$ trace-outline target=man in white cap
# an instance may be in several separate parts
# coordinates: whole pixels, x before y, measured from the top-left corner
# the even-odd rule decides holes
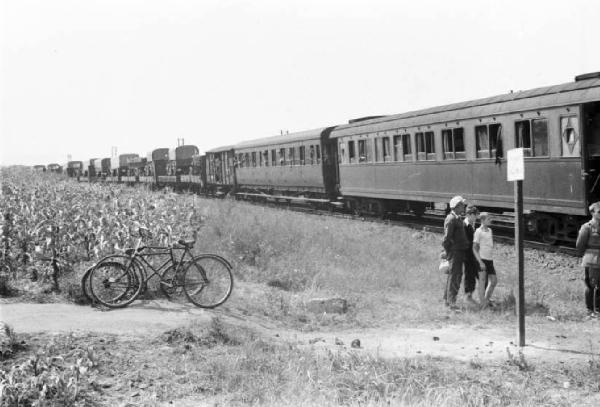
[[[449,262],[449,271],[444,298],[447,306],[454,309],[458,292],[460,288],[466,251],[470,245],[466,234],[461,216],[466,206],[466,200],[461,196],[455,196],[450,200],[449,204],[451,211],[447,216],[444,223],[444,235],[442,245],[446,253],[446,257]]]

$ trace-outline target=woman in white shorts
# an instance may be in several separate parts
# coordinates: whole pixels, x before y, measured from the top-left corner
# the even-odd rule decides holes
[[[493,236],[492,229],[489,227],[491,223],[491,219],[488,212],[482,212],[480,215],[481,226],[475,231],[473,239],[473,252],[480,266],[479,279],[479,298],[481,307],[484,308],[488,306],[492,306],[491,297],[497,284],[497,277],[493,262]]]

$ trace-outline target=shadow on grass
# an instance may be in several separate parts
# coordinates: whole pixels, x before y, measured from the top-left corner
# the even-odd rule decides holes
[[[537,349],[556,352],[573,354],[582,355],[587,355],[596,357],[600,357],[600,353],[597,353],[585,351],[571,349],[559,348],[555,348],[536,345],[530,344],[528,344],[527,347]]]

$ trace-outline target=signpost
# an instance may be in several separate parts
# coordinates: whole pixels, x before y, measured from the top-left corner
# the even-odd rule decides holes
[[[507,151],[507,180],[515,182],[514,187],[515,221],[515,245],[517,253],[517,264],[518,292],[517,296],[516,309],[518,320],[518,336],[517,338],[518,346],[525,347],[525,311],[524,288],[524,264],[523,241],[524,228],[523,221],[523,191],[524,169],[524,152],[523,148],[515,148]]]

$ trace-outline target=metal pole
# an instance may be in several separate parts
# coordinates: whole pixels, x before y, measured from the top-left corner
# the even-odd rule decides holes
[[[518,293],[517,297],[516,310],[518,318],[518,345],[521,347],[525,346],[525,320],[524,265],[523,240],[524,231],[523,218],[523,181],[518,179],[515,183],[514,195],[515,205],[515,243],[517,255],[517,261],[518,267],[517,271],[518,281]]]

